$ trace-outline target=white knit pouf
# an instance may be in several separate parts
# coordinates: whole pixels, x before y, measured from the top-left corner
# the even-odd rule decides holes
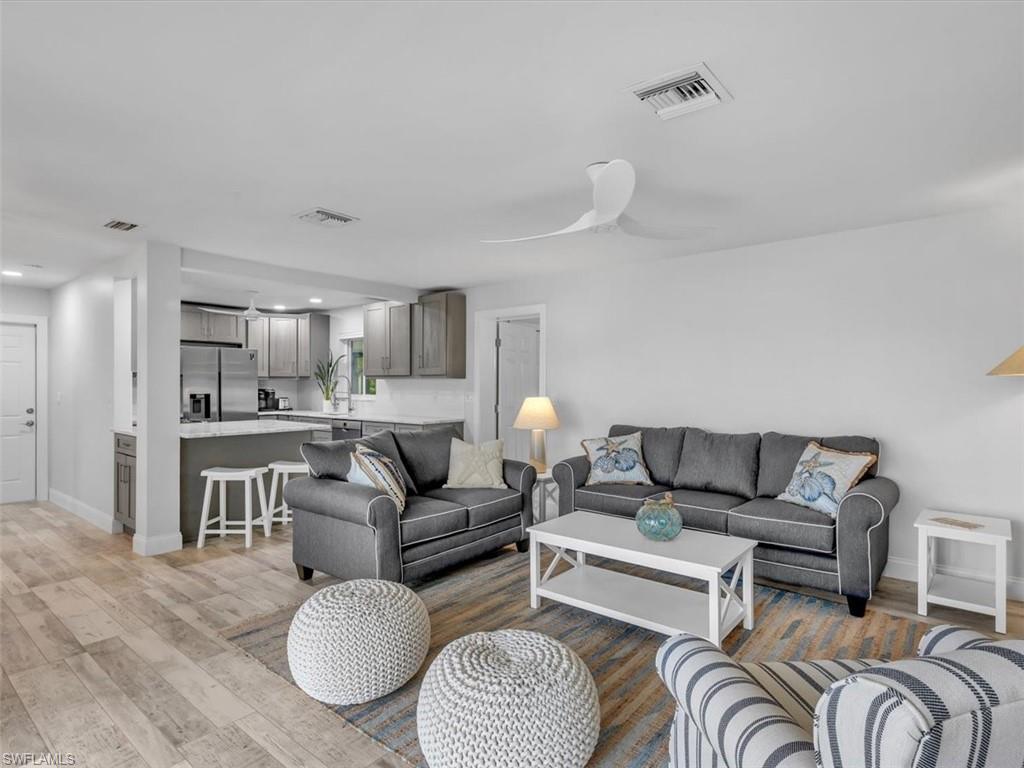
[[[488,768],[497,767],[572,768],[586,765],[598,740],[600,719],[597,689],[588,668],[572,650],[556,640],[541,633],[518,630],[503,630],[465,635],[446,646],[432,662],[421,685],[417,711],[417,725],[420,748],[430,768]]]
[[[288,661],[293,679],[302,690],[319,701],[335,705],[363,703],[392,692],[407,682],[422,665],[430,643],[430,624],[427,610],[421,599],[409,588],[393,582],[371,579],[360,579],[329,586],[313,594],[297,611],[290,626],[287,641]]]

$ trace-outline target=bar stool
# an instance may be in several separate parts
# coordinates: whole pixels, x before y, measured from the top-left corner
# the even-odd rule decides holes
[[[267,467],[272,471],[272,475],[269,498],[271,523],[277,522],[284,523],[290,522],[292,518],[291,510],[284,500],[284,487],[288,482],[290,475],[297,474],[309,475],[309,466],[304,462],[298,462],[281,460],[270,463]],[[281,489],[281,504],[276,506],[279,478]]]
[[[222,538],[227,534],[245,534],[245,548],[252,547],[252,528],[254,523],[262,522],[266,536],[270,536],[270,522],[262,476],[268,471],[266,467],[244,468],[211,467],[201,471],[201,476],[206,478],[206,482],[197,549],[204,546],[209,525],[219,522],[219,527],[213,530]],[[227,482],[240,481],[245,482],[245,519],[237,521],[227,520]],[[219,484],[218,517],[211,520],[209,516],[214,482]],[[261,513],[258,518],[253,519],[252,502],[252,482],[257,488]],[[230,530],[228,526],[242,526],[244,530]]]

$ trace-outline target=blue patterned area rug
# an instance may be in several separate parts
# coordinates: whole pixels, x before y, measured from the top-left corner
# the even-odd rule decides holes
[[[485,559],[472,562],[423,583],[411,585],[428,606],[433,636],[428,657],[419,673],[398,691],[366,704],[333,708],[339,716],[414,765],[426,766],[416,739],[416,707],[420,681],[433,658],[444,645],[467,633],[505,628],[529,629],[545,633],[569,645],[588,666],[598,686],[601,710],[601,736],[590,765],[611,768],[665,766],[670,724],[675,704],[655,673],[654,658],[664,636],[546,599],[539,610],[528,608],[528,556],[509,548]],[[845,603],[759,585],[755,585],[756,627],[750,632],[738,627],[726,639],[722,647],[735,659],[760,661],[829,658],[896,658],[914,654],[917,641],[930,625],[870,609],[862,620],[850,617]],[[227,639],[291,682],[286,653],[287,632],[297,605],[224,632]],[[696,582],[592,557],[590,563],[699,589]]]

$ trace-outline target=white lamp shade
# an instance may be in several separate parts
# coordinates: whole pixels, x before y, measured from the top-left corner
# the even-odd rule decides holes
[[[556,429],[561,425],[552,403],[548,397],[539,396],[525,398],[513,425],[517,429]]]
[[[991,376],[1024,376],[1024,347],[1021,347],[987,374]]]

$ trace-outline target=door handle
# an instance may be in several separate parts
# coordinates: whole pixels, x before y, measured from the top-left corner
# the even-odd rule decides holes
[[[35,409],[32,407],[30,407],[26,409],[26,413],[29,414],[33,414]]]
[[[29,420],[25,422],[25,426],[31,427],[35,424],[34,420]]]

